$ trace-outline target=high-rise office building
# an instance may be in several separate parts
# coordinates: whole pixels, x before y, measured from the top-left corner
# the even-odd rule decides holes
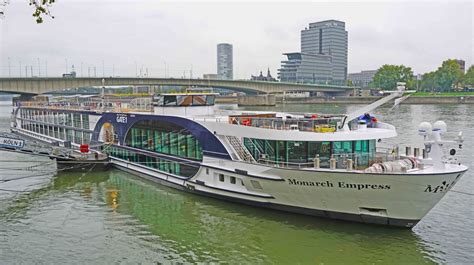
[[[323,84],[332,82],[332,72],[331,57],[326,55],[310,53],[294,52],[292,53],[285,53],[288,59],[282,62],[281,70],[279,68],[279,78],[281,82],[302,83],[318,83]]]
[[[357,73],[352,73],[348,74],[348,79],[351,80],[353,85],[356,86],[363,88],[367,88],[372,81],[377,71],[378,70],[367,70]]]
[[[232,80],[233,78],[233,48],[231,44],[225,43],[221,43],[217,45],[217,74],[219,79]]]
[[[459,64],[460,68],[460,69],[463,73],[464,75],[465,71],[465,61],[461,59],[455,59],[458,64]]]
[[[332,65],[333,81],[345,81],[347,78],[348,50],[348,33],[345,29],[345,22],[334,20],[325,21],[310,23],[309,27],[301,31],[301,52],[305,53],[314,53],[328,55],[332,56]]]
[[[288,80],[292,80],[295,82],[307,83],[309,82],[339,84],[344,84],[347,79],[348,49],[348,33],[345,29],[345,22],[334,20],[325,21],[310,23],[308,27],[301,31],[301,53],[284,53],[288,56],[288,60],[282,62],[282,66],[279,70],[279,74],[281,81]],[[290,58],[289,54],[295,54]],[[290,59],[295,57],[300,59]]]

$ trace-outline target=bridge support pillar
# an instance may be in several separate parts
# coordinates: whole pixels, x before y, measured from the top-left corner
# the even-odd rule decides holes
[[[276,99],[275,95],[269,94],[264,94],[266,95],[262,95],[242,96],[238,97],[238,105],[241,106],[275,106],[276,104]]]

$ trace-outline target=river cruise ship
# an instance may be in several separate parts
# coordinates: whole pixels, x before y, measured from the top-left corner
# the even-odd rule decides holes
[[[225,200],[274,209],[329,218],[412,228],[431,210],[456,183],[467,169],[453,157],[454,149],[447,155],[443,149],[450,145],[461,148],[462,136],[451,142],[440,139],[446,130],[446,124],[440,120],[432,124],[425,122],[419,126],[420,142],[424,141],[424,148],[399,152],[402,148],[383,150],[377,146],[380,140],[397,136],[395,127],[367,114],[381,104],[402,96],[403,87],[394,93],[355,112],[344,115],[302,114],[271,112],[226,111],[214,109],[215,93],[196,93],[164,94],[131,98],[107,96],[84,96],[14,102],[11,131],[49,143],[76,147],[85,144],[109,154],[112,166],[163,184],[186,191]]]

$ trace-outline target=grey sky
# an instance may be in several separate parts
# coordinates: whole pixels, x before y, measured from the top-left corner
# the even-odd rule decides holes
[[[84,76],[88,75],[88,67],[96,66],[98,76],[102,74],[102,59],[105,63],[105,76],[112,75],[114,65],[116,75],[132,77],[135,73],[135,63],[148,69],[150,76],[163,76],[166,63],[170,76],[180,77],[185,70],[188,77],[192,65],[194,77],[201,77],[203,73],[216,73],[216,44],[220,42],[231,42],[234,47],[234,78],[247,78],[261,70],[266,71],[268,66],[275,76],[284,52],[298,51],[300,47],[300,31],[311,22],[328,19],[345,20],[349,36],[349,72],[378,68],[382,64],[404,64],[412,67],[416,73],[422,73],[436,69],[445,58],[463,58],[468,66],[473,63],[473,5],[471,1],[427,2],[322,2],[280,3],[264,2],[258,3],[244,2],[238,3],[200,2],[116,1],[86,1],[60,0],[51,10],[55,16],[54,20],[46,18],[43,24],[37,25],[31,15],[33,9],[27,4],[28,0],[12,0],[5,10],[5,17],[0,22],[0,74],[8,77],[8,57],[10,57],[12,75],[19,76],[19,63],[21,59],[23,75],[25,65],[33,65],[36,76],[39,57],[43,76],[46,60],[48,65],[48,75],[58,75],[65,72],[67,58],[69,65],[75,64],[77,73],[81,74],[81,61]]]

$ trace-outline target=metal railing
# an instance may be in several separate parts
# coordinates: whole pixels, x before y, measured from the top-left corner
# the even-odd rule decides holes
[[[314,119],[298,118],[288,118],[284,119],[280,118],[238,117],[229,117],[229,123],[234,124],[245,126],[281,130],[294,130],[303,131],[324,133],[335,132],[337,124],[341,119],[340,117],[328,118],[318,118]]]
[[[86,110],[91,111],[110,112],[151,112],[154,110],[150,104],[144,106],[139,104],[133,104],[128,107],[122,107],[120,103],[120,105],[113,102],[95,103],[97,102],[87,103],[63,102],[36,102],[23,102],[18,106],[24,107],[37,108],[51,110],[73,110],[82,111]]]
[[[276,167],[289,168],[296,168],[300,169],[309,168],[318,168],[317,163],[320,168],[331,168],[330,164],[332,159],[334,160],[334,169],[347,169],[349,165],[350,161],[352,161],[352,169],[364,169],[368,167],[372,164],[376,162],[381,162],[390,161],[377,156],[376,154],[371,154],[366,152],[364,153],[351,153],[333,154],[330,156],[320,156],[318,155],[310,160],[305,162],[299,162],[279,161],[270,159],[266,159],[261,157],[256,159],[256,163],[263,164]],[[364,163],[360,165],[359,164],[360,161],[364,161]],[[316,162],[317,158],[320,161]]]

